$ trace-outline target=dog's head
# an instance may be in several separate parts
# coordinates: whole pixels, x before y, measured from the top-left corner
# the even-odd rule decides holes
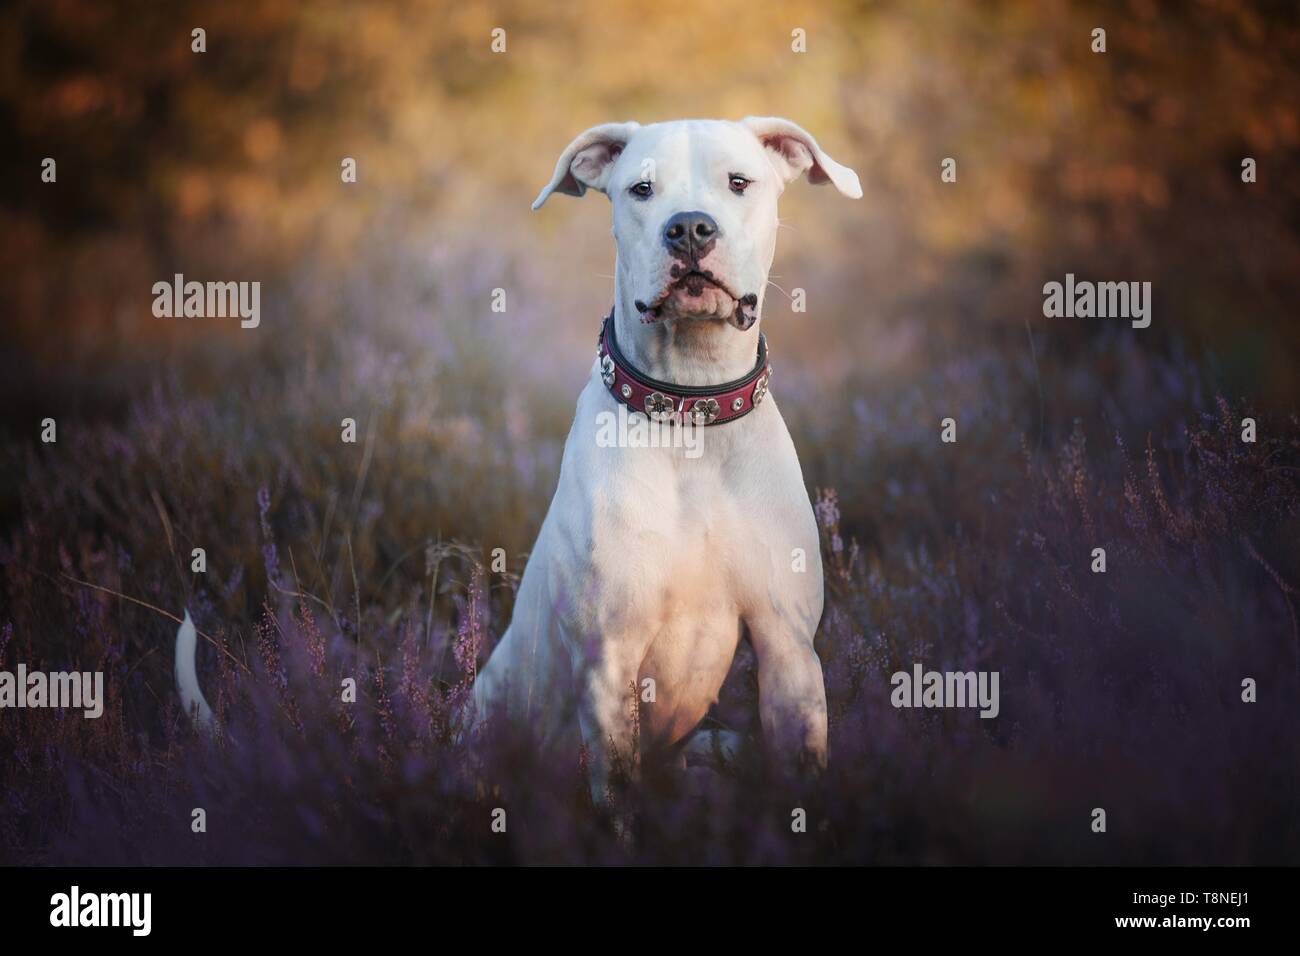
[[[561,153],[552,178],[532,205],[537,210],[554,191],[581,197],[589,187],[610,196],[620,276],[644,322],[673,318],[726,320],[744,330],[756,322],[774,252],[777,229],[777,200],[787,183],[804,174],[811,183],[832,183],[842,194],[859,199],[862,194],[857,175],[828,156],[804,129],[785,119],[749,117],[738,122],[691,120],[641,126],[634,122],[598,125],[582,133]]]

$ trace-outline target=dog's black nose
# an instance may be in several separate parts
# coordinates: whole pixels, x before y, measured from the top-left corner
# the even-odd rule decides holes
[[[699,211],[689,211],[676,214],[667,221],[664,231],[664,244],[675,255],[686,257],[694,261],[707,253],[708,248],[719,233],[719,229],[714,219],[706,213]]]

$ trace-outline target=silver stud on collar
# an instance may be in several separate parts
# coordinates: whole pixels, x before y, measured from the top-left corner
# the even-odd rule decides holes
[[[611,356],[605,354],[601,359],[602,380],[607,387],[611,387],[615,379],[615,364]]]
[[[690,420],[697,425],[707,425],[716,420],[721,411],[719,403],[715,399],[709,398],[703,398],[696,401],[692,406],[689,412]]]
[[[759,405],[766,396],[768,389],[768,382],[769,374],[766,372],[758,378],[754,390],[752,400],[754,406]]]
[[[646,396],[644,403],[645,410],[652,421],[661,422],[667,420],[675,411],[675,406],[672,398],[656,391]]]
[[[631,386],[625,383],[621,387],[621,393],[624,399],[628,399],[631,398],[633,392]]]
[[[738,395],[731,404],[732,411],[740,411],[744,403],[744,398]]]

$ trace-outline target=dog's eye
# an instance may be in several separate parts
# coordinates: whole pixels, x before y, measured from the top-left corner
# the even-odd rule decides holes
[[[729,178],[729,185],[732,191],[738,195],[743,194],[745,190],[752,182],[745,177],[737,174],[732,174]]]
[[[638,198],[644,199],[650,197],[653,193],[653,184],[649,181],[639,181],[629,188],[629,192]]]

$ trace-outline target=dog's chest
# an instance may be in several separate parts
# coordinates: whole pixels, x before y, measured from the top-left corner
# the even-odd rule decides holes
[[[643,694],[646,678],[653,681],[656,704],[643,710],[643,731],[649,739],[666,743],[677,739],[699,720],[716,697],[735,654],[744,621],[771,615],[773,608],[820,606],[821,579],[816,528],[792,443],[774,403],[769,402],[738,421],[703,430],[698,454],[688,455],[686,447],[611,444],[600,441],[602,416],[617,413],[617,407],[597,377],[582,394],[566,447],[559,486],[537,550],[547,555],[545,613],[554,615],[568,654],[636,665]],[[796,566],[794,553],[807,555]]]
[[[625,566],[609,572],[605,564],[613,556],[598,546],[593,552],[597,590],[596,607],[607,626],[600,629],[605,638],[641,648],[637,682],[642,696],[653,694],[653,703],[642,707],[642,730],[647,745],[667,745],[679,739],[704,716],[726,678],[741,634],[741,621],[754,599],[755,585],[767,576],[770,543],[748,535],[743,507],[709,469],[691,469],[662,473],[640,487],[636,495],[597,509],[594,541],[607,542],[625,556]]]
[[[556,531],[565,543],[561,588],[567,602],[588,612],[580,624],[605,632],[620,619],[632,619],[649,632],[683,617],[734,630],[734,623],[756,604],[770,605],[774,592],[821,584],[791,573],[791,552],[797,548],[817,559],[816,531],[793,448],[775,407],[763,406],[741,420],[713,428],[696,429],[701,442],[694,453],[683,447],[601,446],[591,436],[600,434],[600,416],[618,411],[598,379],[583,394],[569,439],[555,506]]]
[[[657,604],[701,609],[730,597],[732,580],[754,556],[755,542],[746,536],[746,520],[734,470],[721,461],[687,460],[666,450],[640,455],[630,448],[594,490],[591,523],[592,557],[599,566],[617,565],[620,569],[609,576],[616,582],[634,575]]]

